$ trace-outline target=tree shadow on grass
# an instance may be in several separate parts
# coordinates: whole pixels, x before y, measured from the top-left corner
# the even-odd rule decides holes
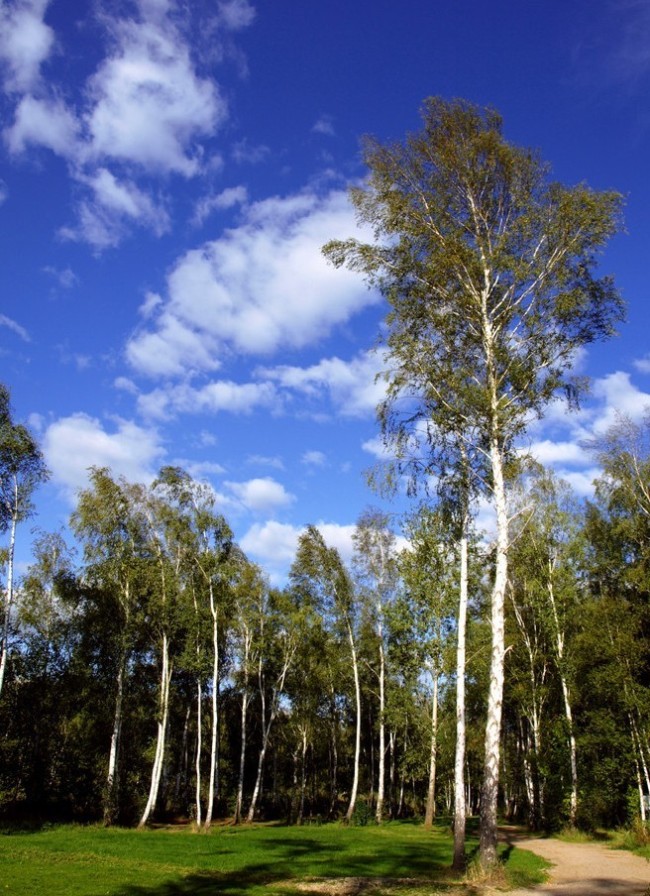
[[[333,882],[344,878],[364,880],[380,878],[398,888],[393,891],[399,892],[397,881],[404,878],[421,881],[422,885],[440,882],[441,888],[448,875],[433,843],[428,847],[422,844],[414,844],[405,848],[403,843],[391,849],[390,844],[379,859],[376,853],[341,854],[337,848],[309,838],[298,840],[280,838],[268,841],[269,860],[231,872],[199,871],[162,882],[147,884],[126,885],[111,891],[112,896],[246,896],[268,892],[278,896],[299,892],[301,883],[315,877]],[[371,885],[367,892],[378,892]],[[317,854],[321,861],[313,862]],[[357,892],[366,892],[365,887]]]

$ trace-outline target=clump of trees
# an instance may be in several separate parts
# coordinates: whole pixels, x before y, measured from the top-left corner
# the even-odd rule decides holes
[[[382,436],[394,459],[385,482],[406,480],[421,502],[402,525],[409,546],[399,551],[392,519],[379,511],[366,511],[357,523],[351,568],[313,525],[303,531],[285,588],[272,588],[237,545],[209,487],[177,468],[165,467],[150,485],[126,482],[107,469],[93,469],[70,521],[76,553],[67,547],[64,533],[39,535],[28,574],[16,585],[12,561],[16,525],[27,514],[30,491],[46,475],[37,445],[0,402],[0,460],[4,528],[9,534],[2,612],[4,689],[0,695],[0,811],[147,824],[152,818],[189,817],[205,828],[219,815],[250,821],[257,817],[342,818],[350,824],[420,813],[430,825],[436,813],[454,814],[455,866],[463,867],[465,815],[481,813],[481,856],[486,865],[495,860],[497,809],[536,828],[622,822],[644,812],[650,789],[650,654],[648,640],[650,422],[622,421],[593,447],[603,471],[592,502],[579,503],[566,483],[524,459],[520,446],[527,424],[561,388],[575,397],[569,369],[578,348],[610,334],[623,309],[611,280],[596,276],[596,256],[618,225],[620,196],[555,184],[537,155],[506,142],[498,115],[461,101],[430,100],[424,106],[422,131],[390,146],[367,140],[368,183],[351,193],[360,218],[374,230],[374,242],[336,241],[324,248],[331,261],[361,271],[390,303],[385,334],[387,397],[378,410]],[[497,525],[493,540],[474,528],[478,499],[491,501]],[[7,501],[11,483],[20,483],[20,503]]]

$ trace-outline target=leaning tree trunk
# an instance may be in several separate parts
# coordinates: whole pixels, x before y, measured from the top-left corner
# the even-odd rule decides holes
[[[157,734],[156,749],[152,771],[151,783],[148,800],[138,826],[140,829],[146,825],[154,809],[158,797],[164,757],[167,725],[169,709],[169,695],[172,670],[169,658],[169,647],[166,631],[163,635],[162,650],[162,663],[159,704],[159,717],[157,727]]]

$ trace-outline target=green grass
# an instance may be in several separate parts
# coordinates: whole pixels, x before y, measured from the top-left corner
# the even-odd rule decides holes
[[[557,835],[560,839],[570,842],[601,842],[613,849],[624,849],[635,853],[650,860],[650,826],[647,822],[644,827],[640,821],[628,828],[621,828],[612,830],[598,829],[589,832],[569,828],[565,829]]]
[[[35,832],[7,832],[0,837],[0,896],[152,896],[288,896],[301,893],[300,882],[328,881],[319,892],[334,892],[334,879],[364,878],[363,893],[369,896],[421,896],[452,891],[457,896],[467,891],[449,873],[452,846],[449,832],[440,828],[428,831],[416,824],[390,823],[377,827],[346,828],[335,824],[301,828],[270,825],[214,828],[207,836],[184,828],[141,831],[95,827],[61,826]],[[504,867],[510,882],[519,885],[537,882],[543,862],[519,850],[507,848]]]

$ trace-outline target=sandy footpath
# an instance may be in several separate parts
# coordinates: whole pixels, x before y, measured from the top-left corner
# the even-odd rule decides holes
[[[550,838],[546,839],[528,838],[522,835],[506,833],[505,839],[516,847],[529,850],[546,859],[553,864],[547,883],[531,889],[511,891],[509,896],[531,896],[535,894],[548,894],[552,896],[650,896],[650,861],[625,850],[614,850],[595,843],[569,843]]]

